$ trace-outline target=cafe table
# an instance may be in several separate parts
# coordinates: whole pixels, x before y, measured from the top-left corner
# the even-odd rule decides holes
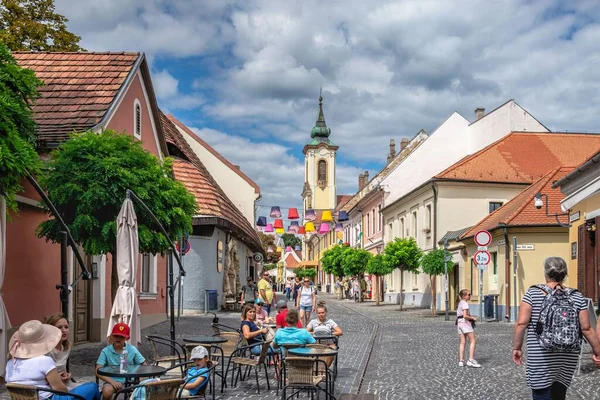
[[[147,378],[161,376],[165,374],[167,370],[166,368],[160,366],[150,365],[128,365],[126,372],[120,372],[120,366],[107,366],[99,368],[98,375],[115,378],[125,378],[125,387],[139,383],[141,378]]]
[[[334,356],[338,354],[338,350],[332,349],[324,349],[308,347],[300,347],[298,348],[291,348],[287,350],[288,354],[296,356],[305,357],[325,357]]]

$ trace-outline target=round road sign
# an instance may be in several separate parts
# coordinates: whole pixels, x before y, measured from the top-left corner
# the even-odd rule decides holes
[[[474,237],[474,240],[477,245],[483,247],[487,246],[491,243],[492,239],[492,235],[486,230],[481,230],[476,233]]]
[[[474,262],[478,265],[486,265],[490,263],[491,257],[490,253],[487,251],[478,251],[474,254],[473,258]]]
[[[263,258],[263,255],[261,253],[257,252],[253,254],[253,258],[255,262],[262,262]]]

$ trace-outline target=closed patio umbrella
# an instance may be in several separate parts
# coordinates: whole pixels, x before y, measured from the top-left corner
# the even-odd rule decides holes
[[[7,350],[6,347],[7,340],[6,339],[6,332],[11,327],[7,312],[4,303],[1,292],[4,277],[6,254],[6,202],[4,197],[0,195],[0,376],[4,376],[5,372],[5,363]]]
[[[129,325],[131,330],[131,338],[128,342],[137,347],[141,341],[140,322],[139,318],[140,314],[137,298],[136,287],[136,275],[139,253],[139,243],[137,219],[132,201],[126,197],[117,219],[117,268],[119,284],[112,308],[107,336],[109,336],[114,325],[119,322],[123,322]]]

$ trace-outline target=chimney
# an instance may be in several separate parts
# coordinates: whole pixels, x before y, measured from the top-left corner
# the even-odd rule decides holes
[[[363,187],[367,187],[366,186],[369,181],[369,173],[368,171],[364,171],[363,175],[364,183]]]
[[[400,151],[403,151],[408,146],[409,142],[410,141],[406,138],[402,138],[401,142]]]
[[[480,107],[475,109],[475,120],[477,121],[481,119],[485,114],[485,108],[482,108]]]
[[[395,143],[394,139],[390,139],[389,150],[390,148],[389,153],[387,159],[387,164],[389,164],[393,159],[396,156]]]
[[[358,177],[358,191],[361,191],[364,187],[364,175],[362,172]]]

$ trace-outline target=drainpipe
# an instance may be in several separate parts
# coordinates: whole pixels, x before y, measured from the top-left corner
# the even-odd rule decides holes
[[[511,292],[510,277],[510,268],[511,264],[510,257],[510,242],[508,236],[508,229],[505,223],[499,223],[498,225],[503,227],[503,233],[505,244],[505,289],[506,287],[505,296],[506,308],[505,319],[510,322],[511,316],[511,305],[510,296]]]
[[[435,247],[437,244],[437,212],[438,194],[438,190],[435,180],[432,183],[432,190],[434,195],[433,198],[433,217],[432,215],[433,223],[433,243]],[[434,313],[437,308],[437,276],[432,279],[432,297],[435,293],[435,302],[432,306],[432,313]]]

